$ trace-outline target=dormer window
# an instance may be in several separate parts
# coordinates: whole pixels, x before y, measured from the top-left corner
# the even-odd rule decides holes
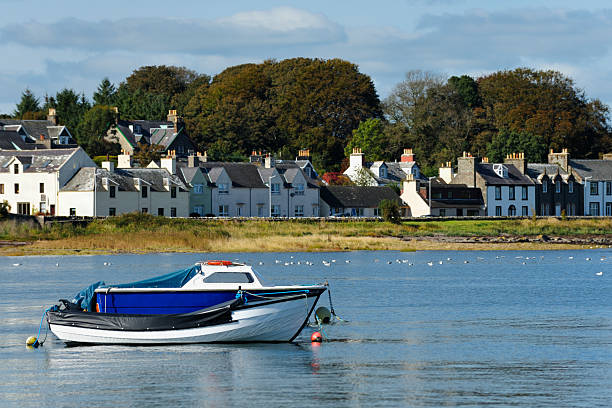
[[[14,174],[18,174],[19,172],[19,165],[20,164],[16,163],[14,165]]]
[[[503,178],[508,178],[508,171],[507,167],[502,164],[494,164],[493,167],[494,172],[500,177]]]
[[[133,129],[134,134],[139,135],[143,134],[142,133],[142,128],[140,124],[134,124]]]
[[[387,176],[387,168],[383,166],[382,165],[379,169],[379,177],[382,178],[386,178]]]

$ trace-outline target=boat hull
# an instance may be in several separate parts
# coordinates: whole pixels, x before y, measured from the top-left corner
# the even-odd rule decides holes
[[[196,327],[177,330],[157,330],[153,331],[143,330],[136,331],[122,330],[105,330],[68,324],[59,324],[51,318],[49,324],[51,331],[61,340],[68,344],[118,344],[141,345],[204,343],[259,342],[288,342],[297,337],[307,322],[321,294],[308,295],[304,294],[264,301],[253,302],[239,306],[231,312],[231,321],[224,323],[201,327]]]

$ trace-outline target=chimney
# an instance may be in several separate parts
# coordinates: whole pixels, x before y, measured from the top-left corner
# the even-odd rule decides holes
[[[526,173],[527,167],[527,162],[522,151],[519,153],[512,153],[507,155],[505,160],[504,161],[505,164],[510,164],[515,166],[523,175]]]
[[[100,164],[102,164],[102,168],[105,169],[110,172],[114,172],[114,163],[110,161],[104,161]]]
[[[187,166],[192,168],[195,167],[199,167],[199,164],[200,154],[198,151],[197,156],[192,154],[188,156],[188,162]]]
[[[115,125],[118,124],[119,118],[119,112],[118,107],[114,106],[115,107],[111,107],[111,110],[113,114],[114,122]]]
[[[569,160],[569,154],[567,148],[563,148],[560,153],[555,153],[553,149],[550,149],[550,153],[548,155],[548,164],[556,164],[560,166],[564,171],[568,172]]]
[[[439,177],[443,180],[448,184],[450,184],[453,178],[453,171],[451,162],[445,162],[439,169]]]
[[[179,125],[181,121],[179,116],[177,115],[177,111],[175,110],[169,110],[167,117],[167,121],[172,122],[174,126],[174,133],[178,133],[179,129]]]
[[[204,151],[203,155],[200,155],[200,162],[207,162],[208,160],[207,155],[207,151]]]
[[[122,149],[122,154],[118,155],[118,163],[117,168],[132,168],[132,158],[130,154],[126,151]]]
[[[258,153],[256,150],[252,150],[252,152],[250,156],[250,163],[262,164],[262,159],[261,152]]]
[[[414,157],[413,151],[410,147],[409,149],[404,149],[404,153],[401,156],[401,162],[415,162]]]
[[[301,149],[300,151],[299,149],[298,158],[297,156],[296,160],[306,160],[310,161],[311,160],[310,151],[309,149]]]
[[[458,158],[458,163],[457,174],[460,178],[462,183],[466,184],[469,187],[476,187],[476,159],[469,153],[463,152],[463,156]]]
[[[361,148],[353,148],[353,152],[350,156],[350,160],[349,165],[350,167],[355,169],[358,170],[364,167],[365,164],[364,155],[361,150]]]
[[[612,153],[605,153],[607,154],[603,154],[603,160],[612,160]]]
[[[58,124],[58,119],[55,108],[49,108],[49,111],[47,116],[47,120],[53,123],[53,125],[57,126]]]
[[[173,175],[176,174],[176,157],[173,155],[169,155],[160,159],[160,166],[161,168],[165,168],[169,173]]]
[[[275,166],[275,161],[274,157],[271,154],[267,153],[264,162],[264,167],[267,168],[274,168]]]

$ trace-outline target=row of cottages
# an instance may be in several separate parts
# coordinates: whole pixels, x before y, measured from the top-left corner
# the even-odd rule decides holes
[[[166,121],[132,120],[128,120],[120,119],[118,108],[114,107],[115,115],[115,122],[109,128],[105,137],[106,142],[119,144],[123,152],[128,154],[132,154],[138,149],[140,144],[149,145],[155,145],[160,146],[165,154],[172,152],[178,157],[183,158],[195,153],[196,149],[195,145],[188,135],[182,118],[178,115],[176,110],[169,110]]]
[[[49,112],[46,120],[36,120],[0,119],[0,150],[18,151],[22,151],[44,149],[58,149],[75,148],[77,145],[75,140],[67,128],[58,124],[58,118],[55,109],[51,108]]]

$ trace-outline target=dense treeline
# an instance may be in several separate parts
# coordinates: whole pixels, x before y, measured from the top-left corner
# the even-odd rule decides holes
[[[45,98],[42,104],[29,90],[25,91],[13,114],[17,118],[43,119],[48,108],[55,107],[61,123],[67,125],[80,143],[92,155],[116,152],[116,148],[103,142],[103,136],[113,119],[112,106],[117,106],[122,118],[131,119],[164,120],[169,109],[177,109],[183,117],[190,135],[202,151],[207,150],[210,157],[221,160],[244,158],[253,150],[269,151],[286,158],[294,157],[300,148],[310,148],[315,166],[322,170],[339,170],[343,160],[353,147],[361,147],[369,160],[393,160],[399,158],[403,148],[412,147],[426,174],[431,174],[440,163],[455,160],[464,150],[499,162],[508,153],[524,151],[529,161],[544,161],[548,149],[568,148],[574,157],[597,158],[599,154],[612,151],[612,141],[608,107],[599,100],[590,100],[570,79],[555,71],[537,71],[524,68],[498,72],[475,79],[468,76],[445,78],[424,71],[410,71],[381,104],[370,77],[360,73],[356,65],[339,59],[331,60],[296,58],[230,67],[212,78],[183,67],[163,66],[147,66],[137,69],[117,86],[104,78],[90,102],[85,95],[66,89]]]

